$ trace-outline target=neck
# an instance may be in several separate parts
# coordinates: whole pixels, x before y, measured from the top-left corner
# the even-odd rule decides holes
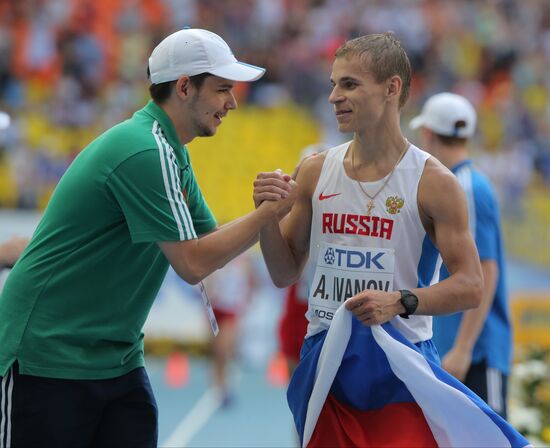
[[[401,154],[405,143],[405,139],[401,132],[400,123],[400,114],[396,103],[388,103],[381,114],[377,119],[373,119],[363,124],[364,125],[355,131],[353,142],[353,146],[356,153],[354,154],[356,162],[361,164],[366,163],[385,163],[395,161]]]
[[[443,147],[438,151],[436,156],[447,168],[451,169],[458,164],[469,158],[467,148],[464,146],[460,146],[456,147]]]
[[[356,140],[354,139],[344,160],[344,165],[350,177],[360,182],[375,181],[389,175],[384,185],[384,187],[409,147],[409,143],[402,135],[399,144],[392,142],[391,146],[385,147],[385,154],[381,154],[377,148],[375,153],[373,147],[366,147],[372,149],[371,153],[365,152],[364,147],[361,153],[361,147],[355,146]],[[357,158],[359,154],[362,158],[363,162],[358,162]],[[373,157],[378,154],[378,158],[369,159],[369,156]],[[375,199],[376,194],[370,199]]]
[[[354,158],[356,165],[388,164],[396,162],[402,155],[409,145],[407,140],[400,132],[393,134],[380,135],[380,138],[365,138],[359,134],[355,134],[351,147],[351,151],[353,151]]]
[[[159,105],[169,117],[173,124],[177,135],[181,145],[187,144],[193,140],[195,136],[190,130],[190,127],[187,122],[185,118],[186,116],[185,112],[181,110],[181,106],[176,103],[170,100],[160,105]]]

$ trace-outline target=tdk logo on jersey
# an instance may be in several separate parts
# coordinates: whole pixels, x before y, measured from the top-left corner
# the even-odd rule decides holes
[[[385,253],[383,252],[372,251],[348,250],[337,248],[328,247],[324,255],[324,260],[327,265],[332,265],[336,264],[337,267],[352,269],[385,270],[383,257]]]
[[[329,247],[326,251],[324,258],[325,263],[332,266],[335,260],[335,254],[333,249]]]

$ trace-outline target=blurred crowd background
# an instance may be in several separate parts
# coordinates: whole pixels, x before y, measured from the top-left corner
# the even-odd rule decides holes
[[[148,101],[147,59],[152,49],[168,34],[185,26],[210,29],[224,37],[240,60],[266,67],[268,73],[257,82],[235,86],[240,109],[228,115],[214,138],[194,140],[189,146],[192,162],[207,200],[221,224],[252,210],[252,182],[258,172],[280,168],[291,173],[304,148],[315,143],[330,147],[351,137],[339,134],[329,100],[331,65],[335,51],[345,40],[363,34],[393,31],[406,50],[413,66],[413,82],[410,98],[402,113],[402,129],[412,143],[419,141],[406,125],[418,113],[425,99],[436,92],[451,91],[467,96],[478,110],[478,131],[471,145],[475,162],[489,175],[497,189],[501,204],[507,251],[510,259],[528,263],[528,270],[550,268],[550,55],[550,0],[0,0],[0,110],[9,113],[12,125],[0,134],[0,209],[16,209],[17,217],[10,221],[0,213],[2,236],[23,231],[21,217],[33,226],[62,174],[77,154],[98,134],[129,116]],[[188,330],[181,338],[208,337],[199,301],[178,299],[193,295],[171,271],[149,319],[149,334],[161,335],[169,329]],[[256,296],[268,299],[253,301],[243,325],[249,337],[247,345],[250,359],[261,358],[266,346],[276,350],[273,334],[282,292],[275,295],[256,251],[249,261],[259,270]],[[515,296],[515,305],[528,304],[516,312],[516,342],[550,341],[548,306],[539,309]],[[533,406],[546,409],[544,422],[531,432],[537,433],[550,423],[550,383],[546,382],[546,399],[539,399]],[[533,304],[548,303],[548,290],[544,291]],[[539,352],[536,362],[546,359],[547,352]],[[534,397],[530,382],[525,396]],[[543,362],[546,377],[550,358]]]
[[[146,69],[149,51],[166,35],[185,26],[208,28],[223,36],[241,60],[267,67],[267,74],[257,83],[238,85],[237,92],[241,110],[229,116],[216,138],[195,141],[189,147],[208,201],[222,222],[250,210],[251,182],[257,171],[281,168],[291,171],[303,146],[314,143],[335,144],[347,137],[338,134],[328,97],[331,65],[335,49],[345,40],[361,34],[393,30],[410,56],[414,72],[412,95],[403,112],[403,124],[417,112],[426,97],[444,89],[462,94],[472,101],[479,112],[479,130],[474,144],[477,161],[497,185],[508,224],[512,252],[550,266],[550,255],[535,253],[542,239],[549,244],[550,207],[546,198],[550,182],[550,4],[548,0],[199,0],[1,0],[0,5],[0,108],[12,116],[12,127],[0,136],[0,207],[42,209],[61,175],[80,150],[102,131],[130,115],[148,100]],[[517,240],[518,229],[528,236]]]

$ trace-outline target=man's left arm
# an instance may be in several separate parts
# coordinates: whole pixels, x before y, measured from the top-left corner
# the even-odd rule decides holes
[[[478,308],[464,312],[453,346],[442,360],[442,367],[459,380],[464,380],[470,367],[475,345],[484,327],[485,323],[494,301],[501,271],[499,273],[499,209],[497,200],[490,185],[483,182],[472,185],[473,205],[469,212],[475,215],[474,224],[472,231],[475,235],[475,242],[479,253],[484,281],[482,301]]]
[[[22,253],[29,242],[29,238],[19,237],[13,237],[3,243],[0,243],[0,268],[5,267],[12,267],[16,262]]]
[[[460,381],[464,380],[470,367],[474,346],[483,328],[485,321],[493,303],[499,274],[498,266],[496,260],[485,260],[481,262],[484,283],[481,303],[478,308],[469,310],[464,312],[458,332],[453,346],[450,351],[446,354],[442,361],[442,367]]]
[[[468,214],[465,196],[454,175],[433,157],[427,161],[420,183],[418,193],[418,202],[422,221],[427,232],[438,248],[443,260],[451,275],[443,281],[428,287],[410,289],[419,298],[418,306],[414,314],[421,315],[436,315],[447,314],[476,307],[480,305],[483,284],[479,257],[468,226]],[[406,311],[400,301],[401,295],[399,291],[389,292],[366,290],[346,301],[346,306],[360,320],[366,325],[381,324]]]

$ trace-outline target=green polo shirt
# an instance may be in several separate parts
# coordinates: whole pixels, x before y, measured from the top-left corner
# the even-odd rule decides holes
[[[81,152],[62,177],[26,250],[9,275],[0,297],[0,377],[17,359],[21,374],[68,379],[100,379],[117,377],[143,365],[143,325],[168,269],[168,263],[156,242],[189,240],[214,229],[216,222],[203,197],[195,178],[185,146],[181,146],[172,122],[160,107],[152,101],[130,119],[112,128],[97,138]]]

